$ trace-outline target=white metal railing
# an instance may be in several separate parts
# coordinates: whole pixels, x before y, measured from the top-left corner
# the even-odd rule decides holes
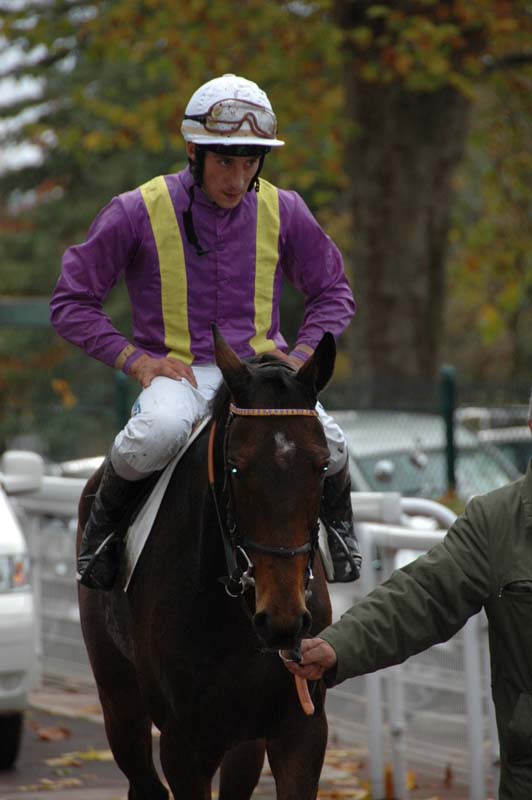
[[[41,614],[40,628],[45,656],[44,673],[54,677],[92,681],[80,630],[75,589],[75,564],[73,534],[78,502],[85,480],[44,475],[42,460],[36,454],[7,452],[0,461],[0,481],[10,497],[14,508],[24,519],[33,563],[36,602]],[[398,554],[405,550],[424,551],[441,540],[455,516],[449,509],[433,501],[420,498],[404,498],[398,493],[368,493],[352,494],[353,506],[363,559],[362,575],[356,590],[358,594],[368,592],[395,568]],[[384,797],[385,757],[383,739],[383,708],[387,706],[396,800],[407,799],[408,724],[405,712],[405,687],[409,678],[405,664],[365,676],[365,691],[356,701],[367,710],[363,725],[349,718],[348,703],[342,702],[341,721],[347,729],[363,731],[363,742],[369,737],[369,747],[372,795],[376,799]],[[445,689],[465,694],[468,750],[465,763],[471,800],[484,800],[485,771],[483,730],[484,726],[483,704],[489,696],[487,680],[489,661],[486,632],[480,616],[470,620],[463,632],[465,687],[455,673],[445,682]],[[487,708],[493,764],[497,754],[497,737],[492,707],[489,699]],[[430,753],[423,742],[417,744],[418,753],[437,762],[436,743]],[[441,688],[441,675],[431,678],[428,674],[425,678],[426,685],[436,689]],[[380,571],[374,569],[375,551],[378,546]],[[59,521],[50,533],[49,527],[51,519]],[[337,692],[343,698],[347,695],[342,686]],[[479,680],[480,673],[484,675],[484,686]]]
[[[370,766],[372,790],[372,797],[385,797],[384,776],[384,757],[382,737],[383,717],[382,681],[387,680],[390,706],[390,725],[392,740],[392,755],[395,798],[403,800],[408,797],[405,740],[406,726],[404,712],[405,708],[401,675],[401,665],[366,675],[368,710]],[[464,644],[465,696],[467,707],[467,723],[469,754],[469,791],[471,800],[485,800],[483,718],[484,688],[479,680],[481,673],[480,659],[481,649],[480,645],[481,633],[478,615],[468,621],[463,630]],[[363,562],[361,586],[364,595],[372,590],[378,583],[375,570],[370,567],[376,545],[380,548],[382,563],[383,580],[394,570],[397,553],[403,549],[424,551],[441,541],[445,534],[443,530],[425,531],[408,529],[404,527],[362,522],[357,527]],[[408,501],[405,505],[416,509],[417,513],[434,511],[434,504],[429,501],[427,507],[422,501],[412,504]],[[448,512],[437,510],[444,520]]]

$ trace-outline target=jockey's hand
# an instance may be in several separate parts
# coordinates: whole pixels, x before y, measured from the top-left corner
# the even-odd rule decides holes
[[[282,351],[277,348],[269,352],[270,353],[291,366],[297,371],[305,362],[302,360],[292,356],[288,355]]]
[[[170,357],[155,358],[145,354],[137,359],[132,365],[129,371],[130,376],[139,382],[143,388],[147,388],[155,377],[161,376],[176,380],[186,379],[197,389],[197,383],[193,371],[191,367],[178,359]]]
[[[313,638],[311,639],[304,639],[301,643],[301,661],[298,665],[295,661],[285,660],[289,658],[289,651],[282,651],[283,662],[288,670],[295,675],[308,680],[317,680],[321,678],[323,674],[336,665],[337,661],[337,656],[333,647],[321,638]]]

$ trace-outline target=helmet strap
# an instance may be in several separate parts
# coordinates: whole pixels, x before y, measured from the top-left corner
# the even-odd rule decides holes
[[[263,154],[260,159],[258,168],[248,187],[247,191],[249,192],[253,190],[258,193],[260,189],[259,175],[262,169],[264,163],[265,155],[267,154]]]
[[[194,179],[194,183],[201,188],[203,181],[203,174],[206,148],[196,144],[195,147],[195,158],[193,161],[190,157],[188,160],[192,175]]]
[[[210,251],[203,249],[198,239],[193,222],[192,207],[195,197],[195,183],[189,188],[189,205],[186,211],[183,212],[183,220],[185,232],[187,240],[195,249],[197,255],[202,256],[210,252]]]

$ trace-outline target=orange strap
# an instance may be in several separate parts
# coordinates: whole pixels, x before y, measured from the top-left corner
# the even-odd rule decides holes
[[[208,447],[208,479],[211,486],[214,486],[214,443],[216,428],[216,421],[213,421],[210,432],[209,436]]]

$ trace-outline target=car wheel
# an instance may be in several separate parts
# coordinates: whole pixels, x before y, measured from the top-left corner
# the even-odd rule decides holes
[[[10,769],[14,764],[18,755],[22,737],[23,723],[23,713],[15,713],[13,714],[0,716],[0,769]]]

